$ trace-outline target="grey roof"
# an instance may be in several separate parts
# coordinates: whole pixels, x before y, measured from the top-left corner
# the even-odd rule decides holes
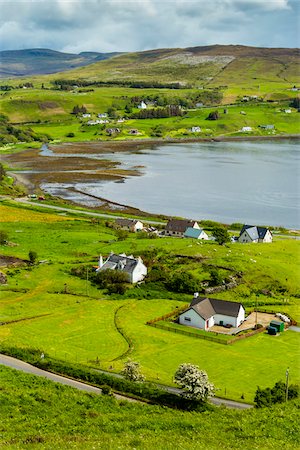
[[[210,298],[200,297],[194,297],[190,305],[189,309],[193,309],[196,312],[205,320],[209,319],[211,317],[215,314],[220,314],[228,316],[237,317],[239,313],[241,305],[242,307],[244,306],[240,303]]]
[[[268,230],[268,228],[249,225],[244,225],[240,233],[240,237],[244,231],[247,231],[248,234],[252,240],[263,239],[264,239],[265,236]]]
[[[117,220],[116,218],[116,223],[121,226],[133,226],[139,221],[132,219],[122,218],[118,218]]]
[[[98,269],[100,271],[108,269],[116,270],[114,269],[120,270],[127,273],[132,273],[134,270],[139,261],[139,259],[132,256],[128,256],[121,254],[119,255],[115,254],[111,254],[104,263],[102,267]]]
[[[171,219],[167,222],[166,229],[168,231],[175,231],[184,233],[188,227],[193,227],[196,222],[197,221],[191,220]]]

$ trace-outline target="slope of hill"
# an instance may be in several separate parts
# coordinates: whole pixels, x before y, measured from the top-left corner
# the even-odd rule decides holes
[[[0,366],[0,374],[2,383],[0,416],[2,427],[0,445],[8,449],[18,448],[85,449],[97,448],[106,449],[131,449],[135,448],[165,450],[174,448],[190,450],[240,449],[249,450],[255,448],[271,449],[283,447],[287,450],[295,449],[299,440],[299,429],[297,425],[298,402],[294,401],[287,404],[276,405],[272,408],[255,409],[242,412],[223,409],[208,411],[204,413],[185,412],[149,405],[118,401],[108,396],[99,396],[78,392],[69,387],[55,384],[48,380]]]
[[[71,69],[77,67],[86,65],[96,61],[107,59],[120,53],[108,53],[84,52],[77,54],[64,53],[47,49],[29,49],[27,50],[3,51],[0,52],[0,77],[23,76],[37,74],[48,74]]]
[[[141,81],[178,82],[184,85],[191,85],[196,87],[220,85],[245,85],[250,86],[264,83],[291,84],[300,83],[299,66],[300,49],[262,48],[228,45],[229,46],[213,45],[215,46],[198,47],[182,49],[162,49],[124,54],[80,68],[66,72],[63,77],[71,79],[78,77],[85,79],[106,81],[110,80],[137,80]]]

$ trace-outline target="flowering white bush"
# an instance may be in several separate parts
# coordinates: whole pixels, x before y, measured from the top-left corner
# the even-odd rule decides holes
[[[187,363],[179,365],[174,377],[174,382],[180,386],[185,392],[186,397],[197,400],[207,400],[207,397],[214,395],[215,388],[213,384],[209,382],[207,374],[205,371],[199,369],[199,367],[195,365]]]
[[[136,382],[140,381],[140,382],[145,380],[145,378],[140,371],[140,366],[138,362],[135,362],[131,360],[127,360],[124,365],[124,367],[121,373],[126,379],[132,381]]]

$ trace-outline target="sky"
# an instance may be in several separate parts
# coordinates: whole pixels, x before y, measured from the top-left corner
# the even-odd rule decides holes
[[[292,48],[299,47],[300,35],[300,0],[294,0],[17,0],[0,0],[0,50],[15,50],[33,48],[48,48],[64,52],[77,53],[84,51],[109,52],[120,51],[140,51],[158,48],[191,47],[218,44],[236,44],[260,47],[283,47]]]

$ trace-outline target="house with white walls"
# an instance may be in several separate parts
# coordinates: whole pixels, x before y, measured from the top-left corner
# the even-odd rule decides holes
[[[136,258],[132,255],[128,256],[124,253],[119,255],[111,253],[104,262],[102,255],[100,255],[98,267],[96,268],[96,272],[101,272],[109,269],[112,270],[118,270],[126,274],[128,279],[128,282],[132,283],[136,283],[143,280],[147,274],[147,267],[143,264],[143,260],[139,257]]]
[[[264,227],[255,226],[249,225],[244,225],[242,229],[238,238],[238,242],[243,243],[271,243],[273,238],[271,232],[268,228]]]
[[[207,330],[213,326],[217,325],[236,328],[240,326],[245,319],[245,309],[241,303],[234,302],[217,299],[203,297],[199,297],[196,292],[192,301],[189,307],[184,312],[180,314],[178,319],[180,324],[205,330]]]

